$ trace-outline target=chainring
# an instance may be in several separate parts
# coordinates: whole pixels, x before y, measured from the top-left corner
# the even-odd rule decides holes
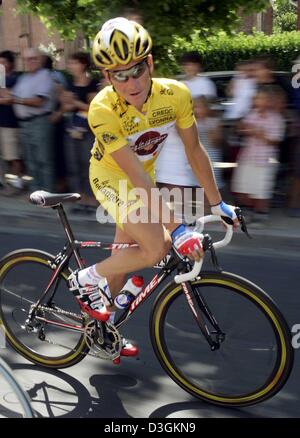
[[[103,323],[93,320],[89,320],[86,324],[84,328],[84,333],[85,341],[94,356],[104,359],[108,359],[113,360],[119,357],[121,352],[122,344],[121,336],[115,326],[109,322]]]

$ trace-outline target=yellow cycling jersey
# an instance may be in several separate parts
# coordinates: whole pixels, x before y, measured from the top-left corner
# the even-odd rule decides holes
[[[99,92],[91,102],[88,115],[89,125],[95,136],[95,142],[91,152],[91,165],[98,165],[122,173],[122,171],[110,154],[128,144],[143,164],[146,173],[153,173],[154,163],[171,129],[175,129],[175,125],[183,129],[191,127],[195,121],[192,105],[192,99],[188,88],[183,84],[175,80],[155,78],[152,82],[151,88],[148,98],[143,107],[141,112],[121,98],[116,92],[112,86],[108,86]]]

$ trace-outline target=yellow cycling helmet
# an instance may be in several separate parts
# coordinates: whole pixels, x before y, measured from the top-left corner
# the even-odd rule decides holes
[[[111,69],[119,65],[126,65],[133,61],[137,61],[143,59],[150,53],[152,46],[152,41],[148,32],[139,24],[122,17],[118,17],[105,22],[100,31],[95,38],[93,45],[93,55],[94,63],[99,67],[107,69]]]

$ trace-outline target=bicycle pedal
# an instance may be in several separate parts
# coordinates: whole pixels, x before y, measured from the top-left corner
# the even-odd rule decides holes
[[[116,365],[120,365],[121,361],[120,355],[119,357],[118,357],[113,360],[113,364]]]

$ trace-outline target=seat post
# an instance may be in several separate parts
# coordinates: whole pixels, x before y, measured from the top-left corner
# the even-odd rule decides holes
[[[72,247],[75,241],[75,237],[72,230],[68,219],[62,204],[60,203],[52,207],[55,210],[57,210],[59,217],[63,227],[68,240]]]

